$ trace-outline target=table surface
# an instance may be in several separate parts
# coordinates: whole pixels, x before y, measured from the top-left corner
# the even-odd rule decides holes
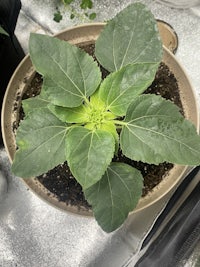
[[[118,230],[113,233],[109,234],[104,233],[99,227],[93,218],[83,217],[73,214],[65,213],[50,206],[40,199],[26,187],[24,183],[18,178],[12,175],[10,171],[10,164],[4,148],[0,148],[0,155],[0,267],[61,267],[65,266],[70,267],[87,267],[85,266],[106,267],[134,266],[134,261],[129,260],[136,255],[142,241],[152,225],[156,217],[162,209],[170,196],[169,194],[149,208],[140,212],[136,215],[131,215],[123,226]],[[200,75],[199,71],[200,59],[200,19],[192,9],[174,9],[163,5],[155,1],[147,1],[140,1],[147,4],[154,14],[157,19],[163,20],[170,24],[175,30],[179,39],[179,44],[176,56],[186,70],[199,100],[200,90]],[[28,52],[28,40],[30,32],[34,32],[52,34],[56,33],[63,29],[85,22],[81,17],[71,21],[67,12],[61,22],[57,23],[53,21],[53,16],[59,1],[53,0],[21,0],[22,6],[15,33],[25,51]],[[133,1],[129,0],[125,1],[119,0],[103,0],[99,1],[94,1],[94,10],[97,14],[95,21],[105,21],[111,18],[120,10]]]

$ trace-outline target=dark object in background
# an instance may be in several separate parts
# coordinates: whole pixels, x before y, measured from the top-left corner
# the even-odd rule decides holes
[[[166,225],[157,238],[151,243],[149,247],[145,253],[134,266],[137,267],[147,267],[151,266],[156,267],[180,267],[185,266],[184,264],[191,256],[193,252],[200,243],[200,181],[197,185],[193,190],[174,215]],[[159,220],[161,219],[161,222],[166,217],[171,208],[173,208],[174,203],[178,200],[182,191],[187,190],[187,186],[194,178],[198,173],[200,169],[200,166],[198,166],[189,174],[177,190],[172,199],[169,203],[169,207],[167,207],[158,219],[157,225],[154,226],[152,230],[153,230],[144,242],[144,247],[148,243],[159,225],[160,224]]]
[[[4,94],[8,83],[11,76],[17,66],[24,56],[25,55],[14,33],[18,16],[21,8],[21,4],[20,0],[0,0],[0,24],[3,28],[9,35],[9,36],[4,35],[0,33],[0,107],[1,109]],[[0,147],[2,144],[2,137],[0,132]]]

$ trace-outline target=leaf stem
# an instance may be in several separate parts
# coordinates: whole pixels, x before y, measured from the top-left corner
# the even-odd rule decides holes
[[[87,97],[84,97],[84,101],[87,106],[91,106],[91,104]]]
[[[113,120],[114,123],[118,125],[127,126],[128,123],[124,121],[118,120]]]

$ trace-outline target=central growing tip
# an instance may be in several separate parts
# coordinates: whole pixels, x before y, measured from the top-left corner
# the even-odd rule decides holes
[[[92,108],[89,115],[89,118],[92,123],[94,123],[98,124],[103,122],[105,115],[105,111],[100,110],[95,108]]]
[[[96,102],[95,104],[91,102],[90,103],[85,110],[87,119],[87,123],[84,126],[89,129],[92,130],[103,129],[105,124],[115,119],[116,117],[113,113],[106,109],[104,105],[98,105]]]
[[[106,114],[109,112],[101,109],[99,109],[95,107],[91,107],[88,111],[88,118],[89,122],[86,126],[86,127],[92,129],[90,130],[100,129],[102,125],[105,122],[106,118]]]

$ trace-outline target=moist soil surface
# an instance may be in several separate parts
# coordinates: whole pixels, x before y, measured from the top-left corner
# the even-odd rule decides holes
[[[36,178],[41,183],[60,201],[64,202],[68,204],[76,206],[79,208],[83,207],[87,209],[91,208],[85,199],[80,184],[77,183],[75,179],[71,173],[67,164],[67,161],[46,173]],[[183,115],[183,110],[180,98],[178,85],[176,79],[167,66],[163,63],[161,63],[155,77],[154,81],[144,93],[153,93],[161,96],[172,101],[180,108],[180,111]],[[140,170],[143,176],[144,180],[143,197],[156,186],[160,183],[160,181],[166,177],[169,171],[173,166],[173,164],[165,162],[161,164],[157,165],[143,163],[134,161],[126,158],[119,149],[118,156],[113,159],[113,161],[118,161],[126,163]],[[39,94],[41,89],[42,79],[40,75],[36,73],[34,78],[23,96],[23,99],[29,98]],[[94,45],[89,45],[83,49],[93,56]],[[100,66],[102,73],[102,77],[105,78],[108,74],[108,72]],[[23,112],[21,109],[21,119],[23,119]],[[14,129],[16,126],[14,124]]]

